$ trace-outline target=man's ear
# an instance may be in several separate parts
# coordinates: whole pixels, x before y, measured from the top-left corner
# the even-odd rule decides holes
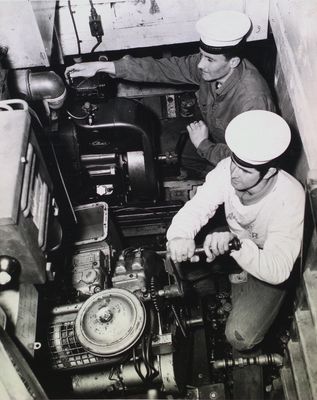
[[[276,175],[277,171],[278,171],[277,168],[273,167],[270,167],[264,176],[263,179],[267,179],[267,180],[271,178],[275,175]]]
[[[236,56],[234,57],[232,57],[229,62],[230,63],[230,67],[233,69],[237,67],[240,63],[241,61],[240,57]]]

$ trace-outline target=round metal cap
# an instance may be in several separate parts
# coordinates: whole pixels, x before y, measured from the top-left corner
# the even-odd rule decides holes
[[[102,291],[93,295],[83,304],[78,313],[75,322],[75,330],[78,340],[84,348],[95,355],[108,357],[120,354],[132,347],[142,335],[145,326],[146,318],[145,309],[142,302],[132,293],[126,290],[117,288],[110,288]]]

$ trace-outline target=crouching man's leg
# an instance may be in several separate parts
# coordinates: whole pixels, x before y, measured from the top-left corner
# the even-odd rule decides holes
[[[284,285],[277,286],[268,284],[257,279],[248,274],[247,282],[232,284],[232,310],[227,321],[225,334],[227,339],[233,348],[241,352],[247,351],[252,349],[257,345],[261,343],[266,333],[276,317],[285,297],[286,291]]]

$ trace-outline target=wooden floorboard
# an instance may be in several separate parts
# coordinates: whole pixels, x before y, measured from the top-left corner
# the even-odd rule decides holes
[[[305,365],[301,349],[299,342],[295,342],[290,340],[288,344],[288,348],[291,365],[291,370],[293,377],[294,383],[296,390],[298,400],[312,400],[312,396],[309,383]]]
[[[317,340],[312,318],[310,310],[298,310],[295,312],[295,316],[296,324],[298,329],[301,348],[308,378],[313,399],[317,399]]]

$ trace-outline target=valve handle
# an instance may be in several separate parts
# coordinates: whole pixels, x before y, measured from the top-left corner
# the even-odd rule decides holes
[[[1,255],[0,258],[0,287],[5,285],[9,283],[15,278],[16,278],[19,273],[21,268],[20,264],[17,259],[13,257],[5,255]]]

